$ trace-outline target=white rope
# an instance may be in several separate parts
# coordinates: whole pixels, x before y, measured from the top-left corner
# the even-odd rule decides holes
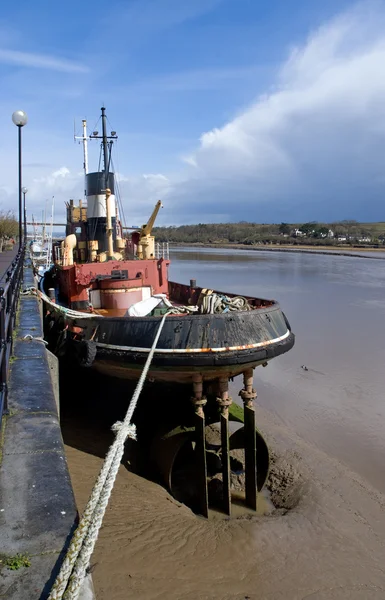
[[[27,288],[26,288],[20,292],[20,295],[37,295],[37,289],[34,287],[29,287]]]
[[[202,314],[216,314],[225,313],[231,311],[247,311],[252,309],[246,298],[239,296],[231,298],[225,295],[213,292],[209,294],[202,294],[198,301],[198,306],[176,306],[171,310],[172,314],[180,314],[184,313],[195,314],[199,313]]]
[[[185,305],[187,306],[173,306],[168,313],[169,314],[191,314],[198,313],[199,309],[198,306],[191,306]]]
[[[48,600],[77,600],[81,587],[86,575],[90,560],[98,535],[113,487],[124,451],[124,446],[127,436],[135,438],[135,425],[130,423],[147,375],[167,314],[167,312],[162,318],[149,354],[129,406],[123,422],[116,422],[112,429],[117,432],[115,440],[109,449],[83,515],[70,543],[67,553],[49,596]]]
[[[41,298],[46,304],[50,305],[53,309],[66,315],[69,317],[78,318],[103,318],[102,315],[95,313],[87,313],[78,311],[64,307],[54,302],[44,293],[34,287],[29,287],[20,292],[23,296],[31,295],[35,295]]]
[[[45,345],[48,345],[48,342],[41,337],[37,336],[33,336],[30,334],[28,334],[22,337],[23,340],[32,340],[41,342]]]
[[[44,293],[40,291],[37,291],[37,295],[47,304],[49,304],[52,308],[58,312],[61,312],[66,315],[70,317],[77,318],[103,318],[102,315],[95,313],[87,313],[78,311],[64,307],[54,302]]]
[[[199,303],[199,307],[200,313],[207,314],[216,314],[225,313],[231,311],[247,311],[252,309],[246,298],[239,296],[231,298],[225,295],[216,293],[204,294]]]

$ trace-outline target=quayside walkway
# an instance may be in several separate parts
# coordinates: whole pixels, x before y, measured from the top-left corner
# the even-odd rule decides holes
[[[0,253],[0,280],[1,282],[6,278],[7,272],[10,268],[12,264],[18,253],[19,248],[15,243],[12,250],[7,250]]]
[[[59,421],[58,370],[56,360],[46,349],[44,344],[39,299],[34,295],[21,293],[19,300],[19,290],[34,287],[35,282],[31,264],[24,263],[24,249],[20,255],[17,250],[0,254],[0,336],[0,418],[1,422],[0,457],[0,599],[15,600],[47,600],[70,540],[78,521],[78,516],[65,456]],[[88,586],[80,596],[83,600],[94,598],[93,593]]]

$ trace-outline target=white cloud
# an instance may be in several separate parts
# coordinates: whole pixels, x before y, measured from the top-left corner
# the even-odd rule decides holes
[[[195,148],[186,148],[174,173],[153,173],[129,177],[129,165],[123,166],[120,186],[125,212],[131,224],[144,222],[158,199],[164,200],[165,209],[159,216],[159,222],[168,224],[225,220],[294,221],[299,220],[353,218],[371,220],[382,218],[385,193],[385,79],[382,74],[385,61],[385,1],[362,5],[336,18],[312,33],[303,45],[291,49],[278,74],[275,85],[227,123],[202,134]],[[44,198],[54,194],[56,207],[64,206],[65,199],[82,197],[83,176],[69,166],[45,172],[30,186],[29,201],[37,205]],[[196,72],[191,80],[169,80],[164,83],[173,87],[200,84],[202,72]],[[8,187],[0,191],[4,203],[12,194]]]
[[[164,174],[145,174],[141,176],[133,177],[127,177],[117,174],[116,178],[119,183],[115,193],[122,199],[124,211],[126,218],[126,225],[141,224],[148,219],[158,199],[163,200],[168,197],[173,188],[170,181]],[[168,215],[160,213],[156,222],[166,224]]]
[[[48,176],[34,179],[34,183],[40,184],[41,183],[45,184],[48,188],[57,185],[58,180],[63,179],[71,179],[71,175],[70,170],[66,167],[61,167]]]
[[[84,177],[83,173],[72,171],[64,166],[56,170],[41,176],[30,179],[26,199],[28,218],[30,221],[32,213],[39,220],[42,211],[47,200],[51,204],[51,198],[54,197],[55,209],[55,221],[65,222],[65,203],[71,198],[77,200],[83,197]],[[13,195],[17,195],[17,190],[13,189]]]
[[[25,67],[30,67],[40,69],[47,69],[61,72],[76,73],[86,73],[89,69],[85,66],[75,62],[53,56],[47,55],[24,52],[8,49],[0,48],[0,63]]]
[[[379,190],[370,189],[373,179],[383,171],[383,157],[385,153],[385,79],[382,74],[385,57],[385,19],[384,4],[372,11],[366,6],[361,6],[337,18],[311,35],[305,44],[292,50],[288,59],[281,69],[275,89],[261,97],[236,118],[222,127],[204,133],[201,137],[199,147],[183,160],[190,165],[191,193],[197,196],[197,190],[201,191],[204,204],[210,196],[211,207],[221,199],[218,209],[222,212],[224,201],[236,220],[236,209],[243,219],[247,213],[253,219],[260,217],[258,204],[286,210],[295,204],[308,205],[308,214],[318,218],[326,212],[325,204],[334,215],[339,202],[343,211],[349,208],[348,202],[377,202]]]

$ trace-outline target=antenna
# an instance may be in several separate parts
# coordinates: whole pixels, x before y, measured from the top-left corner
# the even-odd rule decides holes
[[[46,260],[46,269],[48,270],[49,267],[51,263],[52,244],[53,234],[53,230],[54,210],[54,196],[52,196],[51,215],[51,223],[50,232],[48,236],[48,244]]]
[[[78,136],[74,135],[74,139],[77,140],[81,140],[83,144],[83,150],[84,158],[83,167],[85,175],[87,175],[88,171],[88,148],[87,144],[88,140],[87,133],[87,124],[86,119],[83,119],[82,122],[83,131],[83,135],[82,136]]]

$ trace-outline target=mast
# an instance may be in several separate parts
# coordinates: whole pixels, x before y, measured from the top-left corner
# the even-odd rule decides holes
[[[96,130],[88,137],[91,139],[100,139],[103,141],[101,142],[103,153],[103,157],[105,181],[105,188],[109,187],[108,186],[108,180],[110,161],[111,149],[109,152],[109,144],[112,144],[112,141],[117,139],[116,131],[111,131],[111,135],[107,135],[107,119],[105,111],[106,111],[105,107],[101,108],[102,116],[101,114],[102,126],[102,135],[100,136]],[[107,141],[111,139],[111,142]]]
[[[82,122],[83,132],[83,136],[82,140],[83,142],[84,162],[84,170],[85,176],[88,172],[88,160],[87,131],[87,123],[85,119],[83,119]]]
[[[87,185],[87,217],[88,225],[92,232],[92,237],[99,243],[99,249],[106,253],[108,259],[114,258],[113,232],[113,220],[116,219],[116,205],[114,191],[114,174],[110,172],[111,150],[111,145],[117,136],[115,131],[111,131],[110,135],[107,134],[107,120],[105,107],[103,105],[101,112],[102,131],[100,136],[98,131],[93,131],[88,139],[97,139],[101,140],[101,152],[103,155],[103,165],[99,172],[91,173],[87,173],[86,177]]]
[[[82,122],[83,135],[81,136],[74,136],[75,141],[76,140],[81,140],[83,145],[83,168],[85,176],[85,180],[88,172],[88,148],[87,127],[87,123],[86,119],[83,119]],[[85,186],[84,195],[86,199],[86,180],[85,182]]]
[[[52,196],[51,215],[51,223],[50,232],[48,236],[48,244],[46,260],[46,268],[48,269],[51,263],[52,242],[53,234],[53,230],[54,210],[54,196]]]
[[[42,235],[43,239],[43,243],[44,243],[46,236],[46,229],[47,211],[47,207],[48,199],[46,199],[44,214],[43,224]]]
[[[102,115],[102,136],[103,158],[104,162],[105,184],[108,188],[108,170],[109,166],[108,153],[107,130],[106,124],[106,120],[105,107],[101,107]]]

